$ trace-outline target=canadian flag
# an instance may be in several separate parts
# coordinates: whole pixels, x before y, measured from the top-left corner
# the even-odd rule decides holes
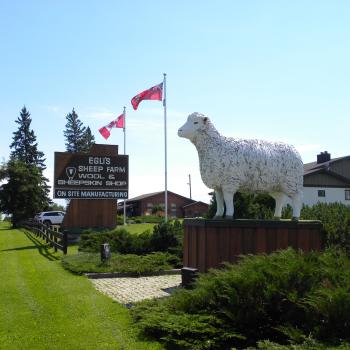
[[[163,90],[163,83],[157,84],[159,85],[154,86],[147,90],[142,91],[142,92],[135,96],[131,99],[131,103],[135,111],[136,110],[137,110],[139,103],[144,100],[157,100],[161,101],[162,100]]]
[[[113,128],[124,128],[125,126],[125,118],[124,114],[121,114],[118,118],[112,121],[107,125],[100,128],[99,131],[103,137],[107,140],[109,138],[110,134],[110,130]]]

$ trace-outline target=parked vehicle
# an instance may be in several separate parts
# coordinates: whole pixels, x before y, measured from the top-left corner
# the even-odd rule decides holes
[[[61,225],[63,221],[65,213],[66,212],[58,211],[50,211],[46,212],[42,212],[38,214],[35,216],[35,220],[36,220],[46,225]]]

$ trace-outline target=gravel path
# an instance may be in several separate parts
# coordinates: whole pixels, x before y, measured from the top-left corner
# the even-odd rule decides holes
[[[126,277],[112,278],[90,279],[96,289],[122,304],[128,304],[137,302],[146,299],[150,299],[164,297],[170,295],[170,291],[181,284],[181,275],[165,275],[161,276],[136,277],[132,278]]]

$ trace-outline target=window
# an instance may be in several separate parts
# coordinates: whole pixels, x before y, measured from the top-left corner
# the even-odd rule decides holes
[[[345,200],[350,200],[350,190],[345,190]]]
[[[318,190],[318,197],[325,197],[326,196],[325,191],[326,190]]]
[[[153,203],[147,203],[147,208],[145,212],[145,215],[150,215],[152,213]]]
[[[171,203],[171,217],[172,217],[176,218],[177,214],[177,210],[176,205],[175,203]]]

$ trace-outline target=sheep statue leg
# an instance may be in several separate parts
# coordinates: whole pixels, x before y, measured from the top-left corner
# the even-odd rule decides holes
[[[226,212],[225,219],[229,219],[227,220],[233,219],[234,211],[234,209],[233,198],[236,191],[229,189],[231,190],[227,190],[223,189],[224,200],[226,208]]]
[[[297,192],[292,196],[292,200],[293,216],[292,220],[299,220],[302,206],[302,200],[303,196],[302,192]]]
[[[217,209],[216,213],[214,217],[214,219],[222,219],[224,212],[224,200],[222,190],[215,190],[215,196],[217,204]]]
[[[275,199],[275,207],[274,218],[276,219],[280,219],[282,215],[282,209],[285,202],[287,195],[281,192],[273,192],[275,193],[270,193],[270,196]]]

